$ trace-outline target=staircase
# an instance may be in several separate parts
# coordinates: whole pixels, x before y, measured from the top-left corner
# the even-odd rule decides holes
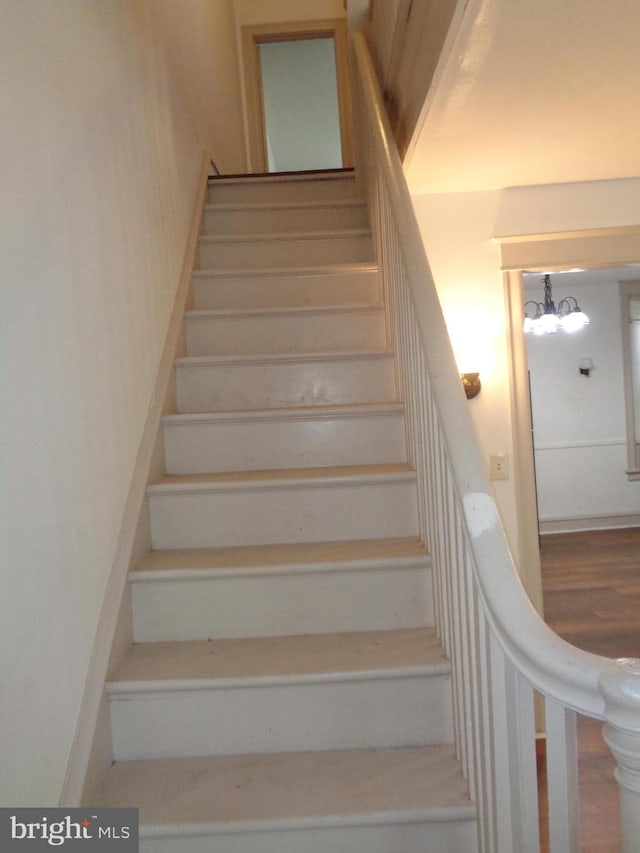
[[[107,685],[115,760],[94,805],[140,807],[141,850],[157,853],[346,853],[420,853],[425,850],[464,853],[477,850],[475,812],[453,750],[450,669],[434,632],[429,557],[418,537],[415,475],[407,461],[403,412],[365,204],[356,197],[352,173],[214,180],[205,212],[206,234],[200,238],[200,269],[194,276],[195,309],[185,313],[187,356],[176,359],[177,413],[163,419],[166,475],[148,488],[153,551],[131,570],[135,644]]]

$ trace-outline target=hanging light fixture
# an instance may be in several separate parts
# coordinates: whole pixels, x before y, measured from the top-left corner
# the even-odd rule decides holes
[[[542,280],[544,287],[544,302],[540,303],[530,300],[525,303],[525,313],[523,329],[525,333],[532,333],[537,335],[554,334],[560,329],[569,332],[577,331],[590,322],[588,317],[580,308],[575,298],[571,296],[563,298],[558,304],[557,309],[552,298],[552,289],[550,275],[545,274]],[[530,314],[527,306],[534,306]]]

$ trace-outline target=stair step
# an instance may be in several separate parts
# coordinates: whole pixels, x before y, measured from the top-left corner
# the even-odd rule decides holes
[[[135,803],[140,809],[141,852],[147,853],[289,853],[419,853],[423,851],[448,851],[476,853],[475,813],[451,746],[418,748],[332,751],[115,763],[109,772],[95,805],[120,808]]]
[[[452,740],[450,666],[432,629],[382,631],[168,643],[135,644],[107,685],[115,760],[126,760],[240,753],[442,744]]]
[[[342,199],[357,199],[359,195],[356,185],[353,172],[342,171],[311,174],[300,173],[296,175],[247,175],[214,179],[209,182],[208,194],[210,203],[260,203],[277,202],[320,201]]]
[[[366,229],[347,229],[340,231],[325,231],[285,234],[260,234],[233,236],[200,236],[199,241],[200,266],[205,269],[259,269],[263,268],[309,266],[326,263],[328,256],[336,263],[364,262],[373,260],[373,245],[370,231]]]
[[[399,403],[350,406],[318,406],[224,412],[168,415],[163,420],[166,469],[167,474],[183,474],[281,468],[330,466],[406,462],[404,407]]]
[[[308,468],[195,475],[169,476],[148,487],[152,548],[159,549],[194,548],[379,538],[417,536],[415,472],[404,464]]]
[[[211,235],[234,234],[273,233],[327,230],[338,228],[368,228],[368,217],[366,204],[363,200],[347,199],[338,200],[287,202],[223,204],[210,204],[205,207],[205,221],[206,233]]]
[[[152,551],[129,572],[134,643],[106,684],[114,762],[92,802],[101,807],[140,807],[142,852],[151,853],[401,853],[441,850],[477,853],[476,814],[454,753],[450,666],[435,632],[430,558],[418,537],[416,474],[407,461],[403,406],[398,400],[394,354],[388,347],[382,287],[366,213],[353,173],[339,170],[312,174],[240,176],[212,180],[198,249],[201,268],[193,276],[194,308],[185,314],[186,357],[175,360],[177,413],[162,419],[167,474],[147,488]]]
[[[388,402],[397,400],[395,368],[392,349],[377,350],[321,353],[265,354],[255,355],[181,358],[176,360],[177,394],[177,406],[180,413],[290,407]]]
[[[384,306],[380,304],[368,305],[344,305],[278,309],[202,310],[190,311],[185,314],[187,351],[189,356],[215,355],[230,355],[256,353],[319,352],[334,349],[340,351],[386,347],[386,330]]]
[[[197,309],[214,309],[273,308],[362,303],[369,304],[380,300],[380,286],[377,266],[371,262],[352,264],[335,264],[328,267],[325,260],[324,265],[304,268],[221,271],[217,270],[201,270],[194,273],[194,302]]]
[[[414,538],[206,549],[193,549],[152,552],[137,564],[130,574],[135,642],[158,642],[339,632],[402,629],[433,625],[430,560],[421,542]]]

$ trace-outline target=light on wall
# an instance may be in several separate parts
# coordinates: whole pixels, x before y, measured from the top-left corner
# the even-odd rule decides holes
[[[525,313],[523,329],[525,333],[532,333],[537,335],[554,334],[560,329],[570,333],[579,330],[590,322],[588,317],[579,307],[576,299],[571,296],[563,298],[558,304],[557,309],[552,298],[552,289],[550,275],[545,274],[542,280],[544,287],[544,302],[539,303],[532,300],[525,303]],[[532,310],[533,316],[528,313],[528,306],[535,306]]]
[[[594,368],[593,360],[590,358],[581,358],[579,366],[579,373],[584,376],[589,377],[591,372]]]
[[[478,372],[472,372],[468,373],[464,373],[460,374],[465,393],[467,399],[474,399],[480,392],[481,388],[481,384]]]

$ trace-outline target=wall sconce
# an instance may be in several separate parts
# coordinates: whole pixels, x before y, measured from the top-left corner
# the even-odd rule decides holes
[[[579,371],[580,374],[588,377],[590,376],[590,372],[594,367],[593,362],[591,358],[584,358],[580,360]]]
[[[478,372],[474,372],[470,373],[464,373],[460,374],[465,393],[467,399],[474,399],[480,392],[481,388],[481,384]]]

